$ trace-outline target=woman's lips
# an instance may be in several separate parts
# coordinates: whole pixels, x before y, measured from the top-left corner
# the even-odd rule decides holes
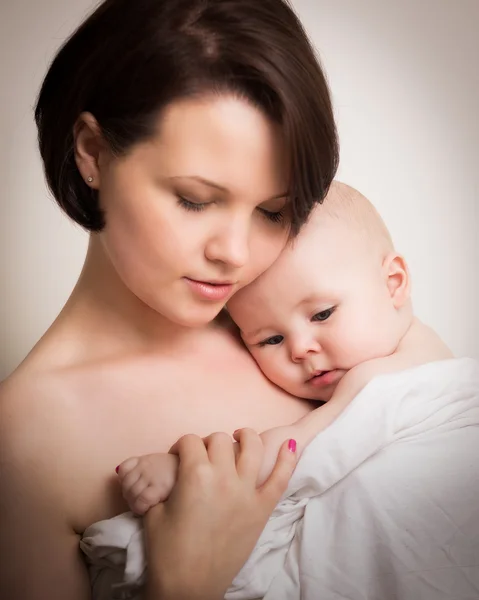
[[[227,282],[207,282],[194,280],[186,277],[184,278],[194,293],[203,299],[214,301],[224,301],[231,293],[235,284]]]

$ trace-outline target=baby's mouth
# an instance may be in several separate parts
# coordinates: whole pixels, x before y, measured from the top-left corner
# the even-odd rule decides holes
[[[341,376],[341,370],[334,368],[330,370],[319,370],[315,371],[312,375],[307,381],[308,384],[314,387],[325,387],[336,384],[339,380]]]
[[[321,377],[327,373],[331,372],[330,371],[324,370],[317,370],[313,372],[313,374],[306,380],[309,381],[310,381],[316,378],[320,378]]]

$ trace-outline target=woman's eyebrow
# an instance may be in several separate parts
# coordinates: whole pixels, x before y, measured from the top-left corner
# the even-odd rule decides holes
[[[228,194],[231,192],[224,186],[212,181],[196,175],[189,176],[174,176],[169,178],[173,180],[179,179],[182,180],[193,180],[204,185],[208,186]]]
[[[279,199],[288,198],[290,194],[288,193],[290,192],[286,192],[286,193],[279,194],[274,196],[268,199],[271,200],[275,200]]]
[[[220,184],[210,180],[197,175],[189,175],[185,176],[173,176],[168,179],[175,180],[177,179],[182,180],[186,179],[188,180],[192,180],[197,182],[220,191],[226,194],[231,194],[230,190],[226,187]],[[270,201],[289,197],[289,192],[285,193],[276,195],[272,197],[267,199],[266,201]]]

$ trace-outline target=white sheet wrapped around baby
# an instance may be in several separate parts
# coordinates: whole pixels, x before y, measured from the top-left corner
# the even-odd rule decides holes
[[[304,452],[293,476],[284,499],[276,508],[250,558],[228,591],[226,599],[307,600],[428,600],[479,600],[479,364],[471,359],[453,359],[374,379],[329,428],[317,436]],[[85,531],[80,545],[90,565],[94,600],[140,598],[139,589],[146,575],[141,520],[127,513],[95,524]]]

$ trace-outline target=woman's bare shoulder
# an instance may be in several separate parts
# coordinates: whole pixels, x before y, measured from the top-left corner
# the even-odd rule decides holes
[[[55,416],[51,413],[52,403],[59,411],[68,394],[68,387],[63,385],[60,370],[53,368],[46,363],[42,365],[33,357],[28,357],[15,371],[0,384],[0,410],[11,419],[18,420],[18,425],[23,424],[27,426],[31,421],[39,419],[44,423]]]
[[[68,389],[61,387],[61,379],[51,372],[38,370],[25,363],[0,384],[0,435],[4,452],[8,453],[16,463],[33,460],[37,463],[47,463],[58,447],[64,446],[64,450],[67,454],[70,446],[61,443],[68,437],[69,419],[67,415]]]
[[[68,463],[75,462],[75,456],[81,450],[75,442],[75,431],[80,425],[77,420],[77,412],[75,408],[75,391],[67,385],[61,373],[46,368],[42,369],[36,365],[27,361],[22,365],[0,385],[0,438],[2,442],[2,452],[20,469],[33,464],[44,473],[45,482],[53,485],[54,480],[65,475]]]
[[[25,361],[8,377],[4,381],[0,383],[0,410],[12,423],[12,418],[15,424],[28,424],[32,419],[32,414],[36,416],[37,411],[41,413],[39,415],[49,419],[49,414],[39,408],[50,399],[55,389],[55,379],[49,371],[36,368],[29,361]]]
[[[58,517],[70,531],[80,533],[92,522],[124,511],[119,490],[115,485],[114,466],[115,456],[111,456],[109,434],[102,430],[98,436],[91,433],[95,428],[94,414],[84,410],[83,404],[80,400],[81,390],[71,385],[71,377],[58,371],[40,370],[25,364],[0,385],[0,436],[5,477],[12,481],[11,486],[12,493],[21,488],[23,496],[29,495],[37,503],[53,504],[56,508]]]

